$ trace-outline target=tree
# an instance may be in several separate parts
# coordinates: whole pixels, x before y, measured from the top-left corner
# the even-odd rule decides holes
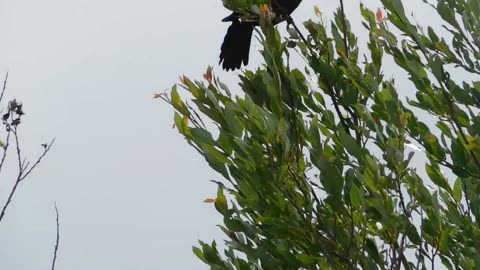
[[[20,125],[25,114],[23,104],[15,99],[8,102],[4,109],[1,110],[1,118],[4,129],[0,141],[0,147],[2,151],[0,155],[0,172],[5,173],[5,169],[11,169],[11,175],[14,175],[13,184],[10,188],[6,185],[7,181],[2,181],[2,189],[8,190],[6,199],[0,211],[0,224],[4,219],[8,210],[20,185],[38,166],[50,150],[55,140],[54,138],[50,143],[45,143],[38,145],[43,149],[38,158],[32,162],[24,155],[20,137]],[[59,243],[59,216],[57,206],[55,203],[56,223],[56,238],[51,269],[55,269],[57,254]],[[6,161],[13,150],[13,158],[16,164],[16,169],[5,168]],[[0,104],[4,100],[8,77],[8,72],[0,92]],[[4,176],[1,180],[5,180]]]
[[[345,15],[342,1],[329,28],[318,18],[303,23],[308,32],[307,37],[283,39],[271,24],[271,14],[254,7],[261,21],[264,66],[254,71],[246,70],[240,77],[241,96],[235,96],[208,68],[204,81],[193,81],[184,76],[180,84],[173,86],[170,96],[160,94],[175,110],[175,125],[185,138],[224,179],[218,181],[217,197],[209,200],[223,217],[221,229],[226,235],[224,248],[200,241],[200,246],[193,248],[194,253],[213,269],[433,269],[441,266],[448,269],[480,269],[480,115],[480,81],[474,81],[480,73],[480,3],[476,0],[438,0],[435,5],[426,3],[438,14],[449,35],[442,37],[431,27],[416,26],[406,14],[401,0],[382,0],[384,7],[375,13],[362,5],[360,10],[369,33],[368,45],[359,44]],[[397,84],[382,73],[384,59],[392,57],[398,69],[406,71],[415,88],[415,96],[401,101]],[[306,68],[302,71],[287,64],[293,47],[305,57]],[[453,70],[471,74],[472,81],[462,82],[450,75]],[[412,164],[413,155],[425,154],[425,164]],[[187,100],[180,96],[178,86],[186,90],[192,97]],[[421,145],[423,153],[410,150],[410,144]],[[246,1],[226,1],[229,8]],[[360,55],[360,47],[367,47],[370,55]],[[318,84],[313,86],[307,82],[313,76]]]

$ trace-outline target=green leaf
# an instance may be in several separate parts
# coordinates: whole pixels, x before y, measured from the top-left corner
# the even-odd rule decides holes
[[[189,127],[188,126],[188,118],[185,116],[182,117],[179,113],[175,112],[174,117],[174,121],[175,125],[181,134],[182,134],[189,139],[191,139],[191,131]]]
[[[183,103],[177,90],[177,86],[176,85],[172,87],[171,94],[171,101],[174,108],[178,110],[181,114],[186,115],[190,114],[189,113],[187,108],[184,103]]]
[[[236,115],[236,106],[232,103],[230,102],[225,105],[225,112],[224,110],[225,115],[225,119],[230,131],[231,131],[234,136],[239,136],[242,134],[244,127],[241,121],[239,116]]]
[[[465,166],[467,161],[465,148],[463,146],[458,140],[452,140],[451,145],[453,163],[463,167],[464,166]]]
[[[349,192],[351,202],[354,208],[360,208],[364,203],[364,195],[363,190],[358,187],[357,186],[355,183],[353,183],[350,190],[350,194]]]
[[[453,134],[452,136],[451,130],[444,122],[440,121],[438,121],[436,125],[442,132],[444,134],[448,137],[448,138],[453,139]]]
[[[224,194],[223,195],[223,190],[221,186],[218,186],[217,195],[217,196],[216,200],[214,204],[217,211],[223,215],[225,215],[226,214],[228,210],[228,206],[226,198]]]
[[[216,244],[214,240],[211,245],[211,246],[204,244],[202,245],[202,249],[204,257],[208,264],[217,264],[221,265],[222,263],[222,261],[220,257],[216,248]]]
[[[365,240],[366,246],[366,250],[371,258],[377,263],[380,263],[381,258],[376,245],[375,240],[368,238],[366,239]]]
[[[454,198],[456,202],[460,202],[462,198],[462,195],[463,183],[461,179],[462,178],[457,178],[457,179],[454,184],[453,193],[453,198]]]
[[[231,163],[226,155],[215,148],[214,146],[206,144],[200,145],[200,146],[203,151],[203,154],[207,161],[209,162],[210,166],[218,172],[222,174],[226,179],[229,179],[229,175],[227,169],[226,170],[226,165],[231,164]]]
[[[360,158],[362,155],[364,151],[351,135],[343,132],[341,133],[340,134],[340,138],[345,148],[348,152],[348,153],[357,158]]]
[[[425,164],[426,171],[432,181],[433,182],[440,187],[444,189],[451,194],[452,194],[452,190],[448,183],[448,182],[443,174],[442,174],[438,165],[434,164],[433,165]]]
[[[213,142],[213,138],[210,132],[202,128],[190,128],[191,133],[194,141],[199,144],[212,144]]]
[[[229,218],[224,220],[225,224],[227,227],[227,228],[233,232],[241,232],[245,231],[245,227],[242,221],[233,218]]]
[[[445,79],[445,74],[443,68],[443,63],[439,57],[432,57],[434,58],[430,60],[429,65],[430,68],[433,74],[437,79],[438,80],[443,82]]]
[[[480,136],[480,116],[476,116],[471,119],[473,123],[468,129],[471,134],[471,135],[476,136]]]
[[[401,0],[392,0],[389,2],[391,2],[393,9],[402,19],[406,19],[405,17],[405,13],[403,5]]]
[[[415,226],[407,220],[406,229],[406,234],[412,243],[416,245],[420,245],[421,244],[421,240],[420,235],[419,235]]]
[[[344,183],[344,179],[342,176],[340,169],[334,163],[330,162],[329,161],[321,170],[321,177],[320,179],[323,186],[323,187],[328,194],[336,195],[340,195],[343,188]]]
[[[206,260],[202,251],[200,248],[193,246],[192,249],[194,254],[201,260],[205,263],[207,263],[207,260]]]

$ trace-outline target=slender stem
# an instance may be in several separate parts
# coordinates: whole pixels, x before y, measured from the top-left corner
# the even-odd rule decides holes
[[[7,71],[6,75],[3,85],[3,86],[0,96],[0,102],[2,101],[5,91],[8,78],[9,73]]]
[[[30,174],[46,155],[49,151],[51,147],[54,143],[56,139],[55,137],[48,145],[45,149],[43,153],[42,154],[33,165],[27,171],[25,166],[24,174],[22,176],[20,180],[23,180]],[[26,173],[25,171],[26,169]]]
[[[0,222],[1,222],[5,214],[6,210],[11,202],[14,194],[15,194],[17,188],[20,182],[18,179],[17,180],[14,185],[5,204],[2,209],[1,213],[0,214]]]
[[[301,38],[304,43],[307,47],[312,55],[315,56],[315,54],[312,48],[308,42],[307,41],[307,40],[299,29],[296,25],[293,19],[290,15],[288,15],[286,20],[289,25],[292,25]]]
[[[2,169],[7,155],[7,151],[10,143],[10,137],[11,131],[7,129],[7,135],[6,140],[3,147],[3,152],[4,150],[0,163],[0,173]]]
[[[53,257],[51,270],[55,270],[57,255],[59,245],[60,235],[59,216],[58,207],[57,209],[57,204],[55,203],[56,222],[56,239]]]

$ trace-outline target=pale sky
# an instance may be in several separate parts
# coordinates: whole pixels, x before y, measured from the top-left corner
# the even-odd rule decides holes
[[[6,100],[14,97],[23,102],[26,115],[20,131],[24,150],[33,159],[42,151],[40,144],[57,137],[56,144],[37,170],[21,185],[0,227],[0,268],[11,270],[50,269],[55,238],[54,201],[58,204],[60,215],[61,239],[56,269],[80,270],[87,269],[208,269],[190,250],[197,240],[222,242],[222,234],[216,226],[222,221],[212,205],[203,203],[204,199],[215,196],[216,186],[207,180],[222,180],[173,128],[173,110],[161,101],[151,99],[153,94],[169,88],[184,74],[198,80],[208,65],[213,65],[215,72],[234,90],[236,86],[236,73],[221,72],[218,63],[219,49],[228,25],[220,20],[229,14],[219,0],[190,1],[142,0],[133,1],[117,0],[0,0],[0,78],[2,82],[6,72],[10,72]],[[313,5],[318,5],[326,18],[330,18],[337,1],[305,0],[293,15],[302,30],[301,22],[313,16]],[[7,164],[10,171],[0,177],[0,201],[2,206],[13,180],[11,174],[15,169],[14,162]],[[355,30],[362,30],[359,20],[359,0],[345,2]],[[262,61],[252,45],[250,69]],[[422,1],[408,0],[407,4]]]

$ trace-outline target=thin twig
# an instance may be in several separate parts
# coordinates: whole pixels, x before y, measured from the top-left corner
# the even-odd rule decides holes
[[[14,185],[10,193],[6,202],[3,207],[1,212],[0,213],[0,222],[1,222],[5,214],[6,210],[10,204],[20,182],[26,178],[41,161],[43,158],[49,151],[55,140],[55,137],[45,148],[43,153],[42,154],[37,160],[33,166],[32,166],[27,172],[25,167],[20,166],[19,173],[16,180]],[[22,163],[20,157],[19,159],[19,163],[21,166]],[[17,154],[21,154],[18,148],[17,150]],[[18,140],[17,143],[18,145]]]
[[[55,204],[56,222],[56,241],[54,251],[54,255],[53,257],[51,270],[55,270],[55,266],[56,262],[58,249],[59,245],[60,236],[59,219],[59,214],[57,206],[56,202]]]
[[[11,132],[11,130],[7,122],[6,125],[7,131],[7,135],[6,140],[3,146],[3,150],[4,150],[0,163],[0,172],[2,168],[5,160],[6,158],[7,150],[9,145],[9,141]],[[6,85],[8,80],[8,75],[9,73],[7,71],[0,96],[0,103],[2,100],[6,89]]]
[[[0,222],[1,222],[5,214],[5,212],[7,208],[11,202],[14,194],[17,188],[20,181],[19,182],[17,178],[17,180],[14,185],[5,204],[0,214]]]
[[[395,181],[397,185],[397,191],[399,195],[400,201],[401,206],[404,213],[407,218],[410,218],[410,214],[407,209],[405,203],[404,196],[403,198],[403,193],[401,189],[400,179],[398,177]]]
[[[2,91],[0,95],[0,102],[2,101],[6,88],[6,86],[8,78],[9,73],[7,71],[6,75],[3,85]]]
[[[24,168],[23,163],[21,157],[21,150],[20,146],[18,133],[18,129],[17,125],[14,125],[13,128],[13,132],[16,145],[17,158],[18,164],[18,168],[19,172],[18,173],[18,179],[20,179],[19,181],[21,181],[21,177],[23,173]]]
[[[42,154],[32,166],[27,170],[26,169],[28,168],[25,168],[26,172],[24,171],[25,172],[23,176],[21,177],[20,181],[24,180],[35,168],[41,161],[49,151],[51,147],[54,143],[56,139],[57,138],[53,138],[52,140],[47,146]]]
[[[350,231],[350,242],[347,251],[347,257],[350,257],[350,253],[352,249],[355,239],[354,232],[355,234],[355,224],[353,216],[353,208],[350,196],[348,196],[348,202],[350,207],[350,211],[349,215],[351,224]]]
[[[7,135],[5,143],[3,147],[3,153],[2,158],[0,162],[0,173],[1,171],[6,158],[7,152],[9,145],[10,141],[10,137],[11,131],[9,130],[7,130]]]

